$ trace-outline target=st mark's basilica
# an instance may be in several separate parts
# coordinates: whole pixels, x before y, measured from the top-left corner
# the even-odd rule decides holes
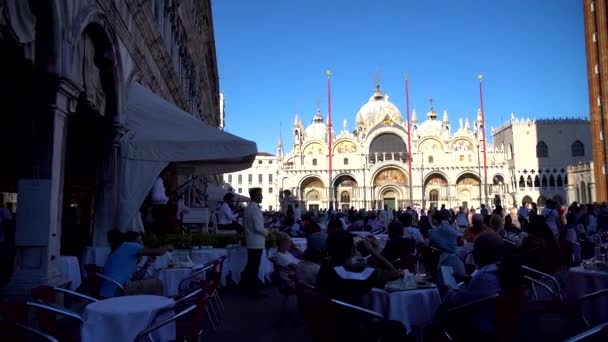
[[[258,157],[251,168],[231,175],[224,175],[224,179],[235,191],[247,195],[247,186],[264,188],[263,209],[278,208],[286,189],[289,201],[309,210],[328,208],[380,208],[385,205],[396,208],[412,205],[424,208],[440,206],[477,208],[482,204],[512,206],[524,201],[543,204],[546,199],[551,198],[563,203],[575,200],[589,202],[593,200],[593,182],[588,119],[562,118],[537,120],[517,118],[514,114],[499,127],[485,130],[493,139],[486,142],[486,169],[484,169],[484,151],[481,111],[473,120],[458,118],[456,126],[446,110],[439,114],[433,106],[432,99],[426,115],[419,115],[415,109],[411,112],[411,144],[408,140],[408,120],[377,84],[371,96],[356,113],[355,128],[350,130],[345,119],[342,129],[334,124],[332,136],[332,180],[329,179],[329,146],[327,121],[319,107],[308,125],[296,114],[293,126],[293,145],[289,152],[280,138],[276,156],[266,153]],[[259,180],[273,179],[269,184],[255,183]],[[408,162],[408,151],[411,152],[411,174]],[[274,174],[267,177],[259,172]]]

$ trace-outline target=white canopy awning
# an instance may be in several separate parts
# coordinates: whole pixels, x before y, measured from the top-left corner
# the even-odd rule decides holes
[[[209,183],[207,186],[207,200],[215,202],[219,202],[223,201],[224,195],[230,192],[234,194],[236,202],[247,202],[251,201],[249,197],[244,196],[234,192],[224,186],[219,185],[214,183]]]
[[[257,147],[255,143],[206,125],[200,119],[183,111],[138,83],[134,83],[129,90],[126,108],[126,133],[121,140],[122,173],[119,203],[119,226],[121,230],[141,230],[141,222],[136,214],[161,171],[169,164],[174,165],[178,171],[190,174],[208,175],[232,172],[245,169],[251,166],[257,152]]]

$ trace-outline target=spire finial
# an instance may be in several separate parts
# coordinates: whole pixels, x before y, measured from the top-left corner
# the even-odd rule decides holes
[[[434,100],[431,96],[431,98],[429,98],[430,106],[430,111],[433,112],[434,112]]]
[[[278,147],[282,149],[283,145],[282,138],[282,122],[280,122],[280,129],[279,134]]]

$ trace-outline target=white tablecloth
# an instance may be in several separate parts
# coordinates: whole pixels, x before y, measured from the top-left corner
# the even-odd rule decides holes
[[[572,302],[584,295],[603,289],[608,288],[608,272],[584,269],[582,266],[570,268],[566,276],[566,299]],[[589,301],[584,307],[584,312],[587,318],[596,323],[604,322],[608,321],[608,298],[604,296]]]
[[[413,327],[425,328],[433,322],[435,315],[437,309],[441,303],[439,291],[435,288],[423,289],[411,290],[394,292],[390,293],[380,289],[373,289],[369,294],[364,297],[364,303],[366,307],[382,315],[387,319],[402,322],[409,334]]]
[[[234,247],[230,248],[193,249],[191,252],[191,259],[194,263],[201,264],[208,263],[224,255],[227,257],[224,263],[224,267],[222,272],[221,285],[226,287],[226,277],[229,275],[234,282],[238,284],[241,278],[241,274],[245,268],[247,261],[247,249],[244,247]],[[273,271],[273,266],[268,257],[267,251],[264,250],[260,264],[260,268],[258,274],[258,278],[263,282],[269,279]]]
[[[179,293],[179,285],[182,280],[190,275],[192,271],[192,268],[164,268],[158,270],[157,278],[163,283],[164,295],[167,296],[173,296]]]
[[[206,264],[224,255],[227,256],[222,274],[221,281],[222,286],[226,286],[226,276],[230,274],[233,281],[238,284],[240,280],[241,274],[245,267],[247,262],[247,249],[244,247],[232,247],[230,248],[215,248],[193,249],[190,254],[190,259],[196,264]],[[103,267],[110,253],[110,247],[86,247],[83,258],[83,264],[94,264]],[[269,261],[267,251],[263,251],[258,278],[263,282],[270,279],[273,269],[273,264]],[[153,266],[150,267],[148,274],[154,276],[158,273],[158,270],[167,266],[167,262],[170,258],[170,252],[157,258]]]
[[[307,239],[305,238],[292,238],[293,245],[297,248],[302,252],[304,252],[307,248]]]
[[[159,310],[173,305],[173,300],[162,296],[140,295],[132,296],[116,297],[89,304],[85,308],[83,315],[84,322],[82,328],[82,341],[86,342],[101,341],[99,342],[116,341],[133,341],[136,335],[148,327]],[[175,340],[175,324],[169,324],[157,330],[153,336],[154,340],[161,341]],[[170,311],[155,320],[159,322],[164,318],[168,317],[174,313]]]
[[[59,261],[59,270],[63,278],[70,281],[69,290],[76,290],[80,286],[81,282],[81,275],[79,263],[77,257],[73,256],[60,256]]]

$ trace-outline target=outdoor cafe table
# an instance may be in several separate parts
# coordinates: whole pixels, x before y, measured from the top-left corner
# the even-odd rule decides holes
[[[373,288],[364,298],[364,306],[382,315],[385,319],[398,321],[402,323],[409,334],[413,327],[424,328],[428,326],[433,322],[437,308],[441,303],[440,293],[436,287],[428,288],[388,292],[382,289]]]
[[[159,310],[172,306],[175,302],[168,297],[148,295],[115,297],[92,303],[86,306],[83,315],[82,342],[133,341],[137,335],[151,324]],[[164,325],[152,334],[155,341],[167,341],[175,339],[175,323]],[[156,319],[157,323],[173,314],[173,310],[169,310]]]
[[[237,284],[240,282],[241,275],[247,263],[247,247],[231,246],[227,248],[207,248],[193,249],[190,254],[190,257],[193,262],[197,264],[206,264],[222,256],[226,256],[221,277],[221,285],[226,287],[226,278],[229,274],[232,280]],[[268,254],[266,249],[264,249],[261,260],[258,274],[258,278],[264,283],[266,282],[267,278],[270,279],[270,275],[274,269],[272,264],[268,258]]]

